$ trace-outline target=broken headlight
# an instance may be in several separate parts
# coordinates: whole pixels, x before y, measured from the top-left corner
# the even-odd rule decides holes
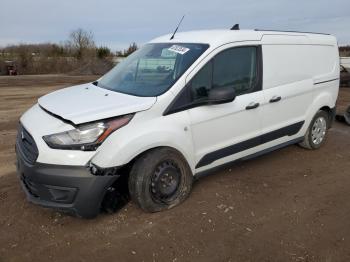
[[[74,129],[67,131],[50,135],[42,137],[49,147],[56,149],[65,149],[76,150],[91,151],[96,150],[99,145],[113,132],[129,123],[133,116],[134,115],[128,115],[110,120],[102,121],[80,125]]]

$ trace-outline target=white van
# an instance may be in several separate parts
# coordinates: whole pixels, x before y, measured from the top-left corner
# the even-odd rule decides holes
[[[106,201],[112,202],[116,190],[121,190],[122,179],[127,180],[130,196],[144,211],[153,212],[169,209],[184,201],[190,192],[194,176],[199,176],[219,166],[235,161],[247,159],[285,146],[298,143],[307,149],[317,149],[324,143],[326,134],[333,121],[339,86],[339,57],[336,37],[324,34],[254,30],[211,30],[179,33],[171,40],[171,34],[154,39],[95,82],[62,89],[41,97],[36,104],[21,117],[16,147],[18,162],[18,173],[29,200],[38,204],[72,212],[82,217],[95,217]]]

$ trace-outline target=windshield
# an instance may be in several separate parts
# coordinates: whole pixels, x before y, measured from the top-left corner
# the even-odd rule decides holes
[[[97,84],[100,87],[114,91],[137,96],[145,96],[150,97],[160,95],[167,91],[190,66],[209,46],[205,44],[188,44],[156,43],[146,45],[128,57],[100,79]]]

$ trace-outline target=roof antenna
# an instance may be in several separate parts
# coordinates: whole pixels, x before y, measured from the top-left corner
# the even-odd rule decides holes
[[[179,28],[179,27],[181,24],[185,16],[184,14],[180,21],[178,25],[170,39],[171,40],[173,40],[175,35],[177,32]]]
[[[239,24],[235,24],[230,30],[240,30]]]

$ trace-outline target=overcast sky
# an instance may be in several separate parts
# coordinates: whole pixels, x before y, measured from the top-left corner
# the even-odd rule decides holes
[[[350,0],[254,0],[204,0],[200,1],[182,0],[171,1],[161,0],[130,0],[124,1],[102,0],[23,0],[7,1],[3,0],[0,9],[0,46],[16,43],[62,42],[66,40],[70,32],[79,27],[93,32],[96,44],[108,46],[114,50],[126,48],[133,41],[142,44],[158,36],[173,31],[182,15],[187,15],[179,31],[199,29],[230,28],[234,23],[240,23],[241,28],[248,29],[260,28],[265,29],[294,30],[332,33],[337,37],[340,45],[350,44]]]

